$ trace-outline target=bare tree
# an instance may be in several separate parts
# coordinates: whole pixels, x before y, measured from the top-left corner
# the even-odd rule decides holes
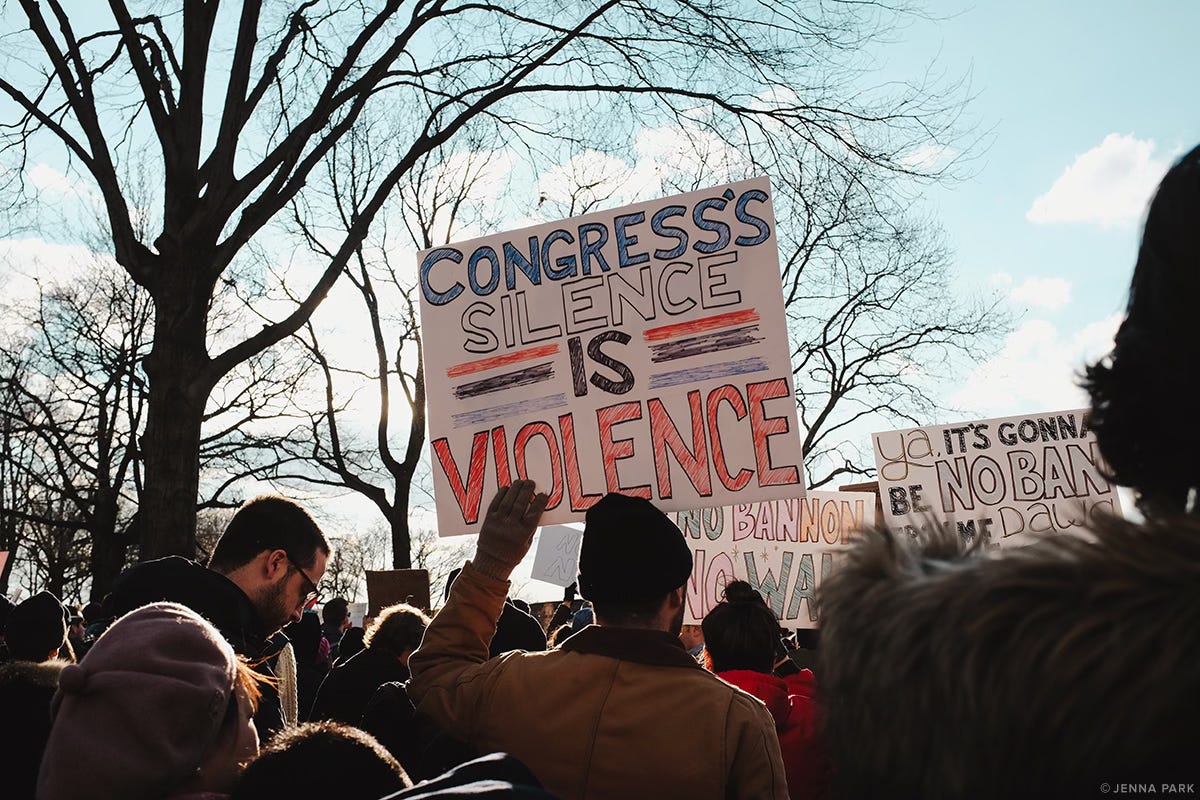
[[[770,4],[738,0],[583,0],[550,4],[385,0],[373,6],[322,0],[273,5],[247,0],[223,14],[217,0],[187,0],[179,12],[134,14],[123,0],[110,1],[111,22],[81,29],[59,0],[19,0],[23,29],[11,24],[0,88],[19,109],[0,128],[13,176],[23,177],[31,153],[51,141],[101,195],[116,260],[154,300],[153,348],[145,362],[150,399],[143,444],[146,482],[142,495],[143,558],[193,552],[201,427],[209,395],[234,367],[299,330],[348,264],[393,190],[422,156],[453,140],[473,119],[492,118],[520,135],[552,134],[562,119],[591,118],[599,129],[629,128],[648,120],[701,120],[750,146],[784,133],[803,138],[847,163],[865,160],[903,171],[902,153],[945,132],[924,86],[874,94],[852,91],[840,74],[865,40],[892,23],[892,8],[872,3]],[[373,180],[359,215],[292,303],[270,321],[215,340],[209,329],[209,309],[251,241],[270,242],[276,216],[304,194],[338,143],[363,115],[380,104],[405,110],[401,155]],[[163,221],[156,236],[139,237],[120,165],[147,159],[157,160]]]
[[[312,320],[296,338],[307,352],[319,378],[320,401],[309,406],[306,436],[281,437],[276,446],[284,454],[272,476],[275,480],[348,488],[371,500],[389,526],[393,569],[407,569],[413,565],[411,511],[426,438],[424,366],[411,269],[395,264],[396,247],[412,252],[448,241],[463,224],[488,225],[486,204],[473,196],[497,151],[487,147],[498,140],[472,138],[467,151],[452,155],[440,150],[422,157],[397,189],[397,200],[378,217],[375,234],[361,244],[346,271],[346,281],[353,287],[372,349],[367,365],[355,366],[330,346],[330,332],[320,333]],[[347,137],[339,157],[332,160],[328,178],[331,194],[321,208],[333,219],[324,220],[317,209],[294,207],[294,223],[313,251],[324,258],[333,257],[322,235],[325,230],[345,231],[360,213],[363,187],[372,184],[372,175],[394,156],[376,130],[361,125]],[[336,332],[343,338],[354,328],[340,319]],[[374,401],[365,403],[361,395],[369,389]],[[357,395],[355,408],[347,408],[347,398]]]
[[[140,364],[149,349],[150,304],[125,275],[99,263],[89,264],[75,280],[49,285],[38,284],[39,294],[31,309],[6,308],[9,321],[25,319],[24,343],[6,348],[1,358],[0,390],[7,400],[0,408],[8,438],[24,437],[22,452],[35,457],[12,458],[13,450],[5,451],[7,471],[20,473],[33,491],[10,499],[4,511],[30,524],[25,543],[26,553],[40,552],[47,574],[61,579],[67,572],[61,561],[72,556],[79,560],[71,567],[90,575],[93,595],[102,598],[125,565],[140,483],[137,439],[145,415],[146,395]],[[75,532],[87,534],[79,545]]]
[[[793,342],[792,358],[800,419],[806,434],[803,445],[810,488],[874,474],[873,456],[858,446],[870,429],[923,424],[943,410],[936,397],[953,365],[984,357],[1012,323],[997,299],[970,295],[954,285],[953,257],[936,222],[914,210],[913,198],[891,185],[875,170],[845,171],[801,148],[781,171],[776,194],[785,303]]]

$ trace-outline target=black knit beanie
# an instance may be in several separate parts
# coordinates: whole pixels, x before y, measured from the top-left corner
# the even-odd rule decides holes
[[[49,591],[41,591],[17,605],[10,614],[5,631],[5,640],[11,655],[16,660],[39,662],[47,658],[48,654],[62,646],[67,637],[67,627],[61,602]]]
[[[666,515],[647,500],[610,492],[587,511],[585,529],[580,552],[578,586],[582,596],[591,601],[634,601],[654,599],[682,586],[691,574],[694,558],[681,531]]]

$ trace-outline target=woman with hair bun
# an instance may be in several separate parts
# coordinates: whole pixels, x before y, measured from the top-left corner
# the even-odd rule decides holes
[[[735,580],[725,586],[723,601],[717,604],[702,621],[705,645],[703,660],[706,668],[722,679],[761,700],[774,717],[782,751],[790,798],[820,798],[827,796],[828,774],[828,758],[818,736],[812,672],[806,669],[785,679],[772,674],[781,631],[777,619],[758,592],[748,582]]]

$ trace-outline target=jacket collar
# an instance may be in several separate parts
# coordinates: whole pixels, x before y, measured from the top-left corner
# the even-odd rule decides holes
[[[567,639],[561,646],[561,650],[585,654],[600,655],[627,661],[657,666],[703,669],[687,652],[679,638],[663,631],[589,625]]]

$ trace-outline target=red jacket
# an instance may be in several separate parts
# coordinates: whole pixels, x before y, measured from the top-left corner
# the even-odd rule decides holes
[[[735,670],[719,673],[720,678],[761,700],[775,719],[781,747],[790,800],[828,797],[829,759],[817,729],[813,673],[806,669],[785,679],[769,674],[746,670]]]

